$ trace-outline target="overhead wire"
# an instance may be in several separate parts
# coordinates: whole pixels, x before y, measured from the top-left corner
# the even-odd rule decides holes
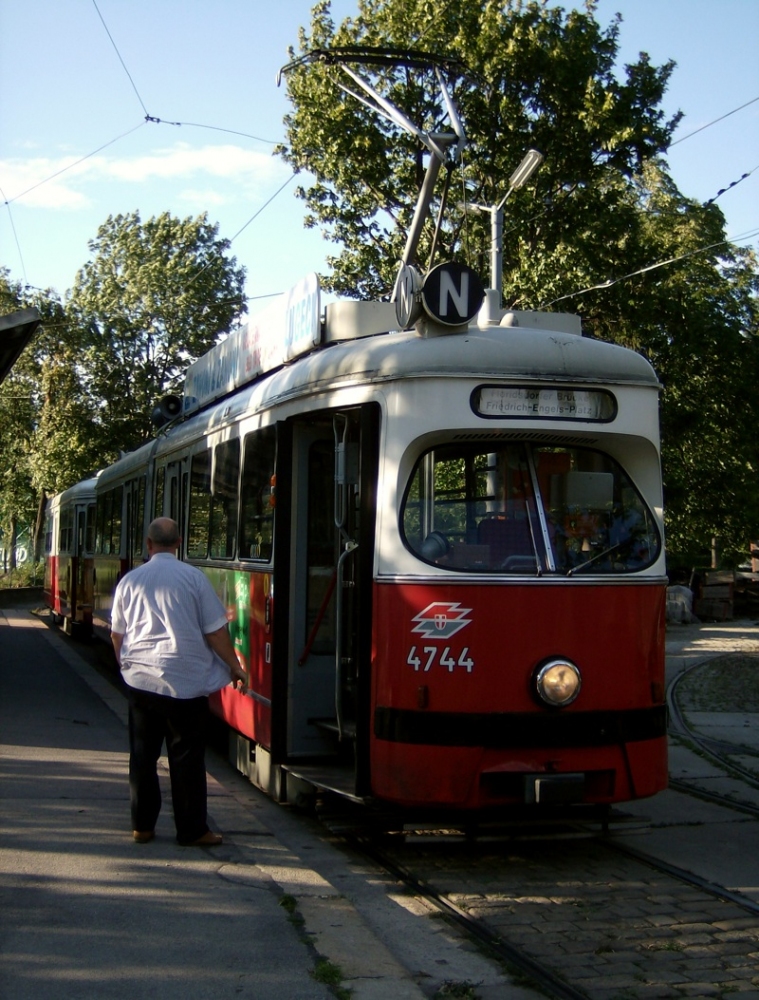
[[[703,204],[707,205],[713,204],[720,196],[736,186],[749,177],[759,168],[759,164],[757,166],[746,172],[737,180],[732,182],[724,188],[720,189],[715,196]]]
[[[96,0],[92,0],[93,4],[97,13],[120,62],[145,113],[146,121],[149,117],[149,113],[145,104],[124,61],[98,6]]]
[[[294,171],[281,186],[277,189],[263,205],[259,207],[253,215],[229,240],[230,244],[258,217],[294,179],[296,175]],[[197,272],[188,280],[188,286],[198,279],[208,268],[211,264],[210,261]]]
[[[547,308],[559,302],[586,294],[593,291],[605,290],[621,282],[657,269],[718,248],[734,244],[736,240],[723,240],[668,259],[651,264],[622,276],[612,279],[608,279],[602,282],[588,287],[556,298],[548,302],[541,303],[539,308]],[[759,229],[747,234],[745,238],[752,238],[759,234]]]
[[[749,101],[706,124],[670,143],[668,150],[686,140],[717,123],[758,101],[759,101],[759,95]]]
[[[27,282],[26,271],[22,252],[9,202],[8,202],[1,187],[0,189],[0,193],[8,210],[8,215],[11,228],[18,252],[25,284],[26,286]]]
[[[49,176],[26,189],[4,203],[8,205],[16,201],[52,180],[82,163],[93,156],[131,134],[144,126],[145,122],[140,122],[138,125],[130,129],[77,160],[60,169]]]
[[[40,181],[9,199],[4,198],[4,203],[8,208],[11,224],[24,271],[21,249],[10,212],[10,204],[73,168],[149,123],[210,129],[235,135],[274,145],[277,140],[271,140],[243,132],[205,124],[190,122],[167,121],[150,115],[134,80],[125,62],[102,14],[96,0],[91,0],[106,33],[139,102],[145,114],[144,121],[44,179]],[[669,149],[751,105],[759,101],[759,97],[756,97],[669,144]],[[295,176],[294,172],[287,180],[254,214],[238,231],[231,239],[230,243],[240,235],[283,190],[291,183]],[[724,188],[705,204],[711,204],[724,193],[737,185],[759,169],[759,165]],[[533,221],[551,210],[551,205],[533,217]],[[567,197],[577,185],[573,185],[568,191],[562,192],[562,197]],[[432,25],[428,24],[424,31],[420,33],[417,40],[422,37]],[[452,0],[444,7],[444,12],[453,4]],[[584,294],[588,289],[572,294]],[[207,268],[204,267],[195,278]],[[513,228],[504,232],[513,232]]]

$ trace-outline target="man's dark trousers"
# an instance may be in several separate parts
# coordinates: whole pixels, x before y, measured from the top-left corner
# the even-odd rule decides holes
[[[161,794],[156,768],[165,739],[169,765],[174,816],[178,843],[190,844],[207,833],[207,792],[205,762],[205,752],[208,721],[208,698],[180,699],[127,687],[129,702],[129,727],[130,749],[129,776],[132,824],[135,831],[147,832],[154,830],[161,807]]]

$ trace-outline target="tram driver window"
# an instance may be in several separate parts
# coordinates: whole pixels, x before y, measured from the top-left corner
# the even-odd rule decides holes
[[[530,444],[509,442],[494,450],[492,445],[441,446],[421,456],[405,494],[401,524],[407,546],[424,561],[451,570],[529,575],[549,573],[625,573],[644,568],[657,559],[662,544],[653,515],[622,468],[609,456],[590,448],[535,447]]]

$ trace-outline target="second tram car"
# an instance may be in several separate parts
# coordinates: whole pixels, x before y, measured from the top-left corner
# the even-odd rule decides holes
[[[46,604],[69,632],[78,629],[88,635],[92,629],[94,554],[95,492],[96,477],[75,485],[52,498],[47,505],[45,532],[45,570],[43,596]]]

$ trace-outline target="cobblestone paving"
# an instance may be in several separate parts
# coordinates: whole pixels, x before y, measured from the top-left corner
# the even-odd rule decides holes
[[[558,974],[593,1000],[648,1000],[683,997],[739,997],[743,1000],[759,1000],[759,918],[729,902],[725,902],[635,861],[608,851],[598,840],[574,839],[469,846],[441,841],[413,841],[392,851],[398,861],[509,942]]]
[[[683,680],[678,689],[678,702],[683,710],[703,712],[759,712],[759,655],[755,653],[741,653],[720,656],[694,669]]]

